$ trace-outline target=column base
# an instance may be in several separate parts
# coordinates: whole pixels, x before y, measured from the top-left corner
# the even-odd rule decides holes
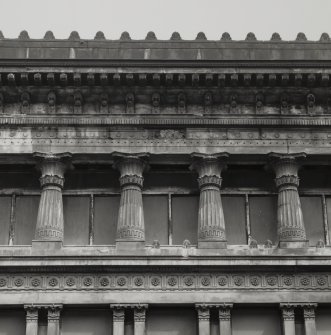
[[[63,243],[62,241],[42,240],[33,240],[32,243],[32,248],[37,249],[46,249],[48,250],[61,249],[63,245]]]
[[[309,247],[309,241],[307,240],[303,240],[305,241],[280,241],[279,244],[279,248],[305,248]]]
[[[145,241],[116,241],[116,249],[125,250],[134,250],[141,249],[145,248]]]
[[[198,248],[201,249],[226,249],[227,247],[227,241],[198,241]]]

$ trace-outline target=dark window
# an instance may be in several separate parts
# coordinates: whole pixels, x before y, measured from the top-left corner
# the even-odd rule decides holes
[[[120,200],[120,196],[95,196],[94,199],[94,244],[100,245],[115,244],[116,238],[117,222],[119,207]]]
[[[271,240],[275,244],[277,237],[277,196],[250,196],[249,199],[250,221],[251,229],[251,236],[256,239],[259,244],[263,244],[267,240]]]
[[[197,244],[198,220],[198,216],[199,196],[172,196],[172,210],[173,232],[173,244],[181,245],[186,238],[193,244]]]
[[[245,220],[245,196],[222,196],[222,202],[224,214],[226,233],[228,244],[246,244],[247,242]]]
[[[144,215],[145,225],[146,243],[150,244],[154,240],[158,240],[162,244],[168,244],[168,196],[160,195],[162,196],[154,195],[143,195],[143,201]]]
[[[11,201],[11,197],[9,196],[1,196],[0,199],[0,214],[1,212],[0,219],[0,232],[1,230],[0,239],[0,244],[3,245],[7,245],[9,241],[9,229],[10,221]]]
[[[38,211],[40,196],[16,196],[16,216],[15,231],[14,244],[19,245],[31,245],[34,238]]]
[[[305,226],[307,238],[309,241],[310,245],[316,245],[317,241],[321,239],[324,241],[323,213],[322,204],[322,200],[320,196],[304,196],[300,198],[303,215],[303,218]]]
[[[88,245],[89,229],[89,196],[63,196],[64,220],[64,244],[69,245]]]

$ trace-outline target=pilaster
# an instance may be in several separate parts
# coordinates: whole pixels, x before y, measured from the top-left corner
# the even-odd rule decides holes
[[[130,155],[117,153],[113,155],[115,160],[114,167],[120,171],[120,175],[121,195],[117,227],[117,236],[116,243],[118,247],[144,247],[145,237],[144,215],[142,198],[143,176],[143,172],[147,169],[148,165],[146,161],[148,155],[144,153],[140,154]]]
[[[148,305],[146,304],[141,304],[134,306],[134,335],[145,335],[146,333],[146,312],[148,308]]]
[[[199,332],[198,335],[210,335],[210,308],[208,305],[202,304],[196,304],[195,306],[197,311],[198,317],[198,328]]]
[[[200,190],[198,221],[198,248],[226,248],[227,242],[226,237],[224,217],[220,191],[222,181],[221,174],[222,170],[226,167],[226,161],[228,157],[227,153],[214,154],[216,155],[193,154],[193,163],[189,168],[198,172],[198,182]]]
[[[37,335],[38,333],[38,317],[39,309],[37,306],[31,305],[25,305],[24,308],[26,312],[26,335]]]
[[[282,248],[298,248],[308,246],[300,200],[298,192],[299,180],[298,173],[299,165],[299,161],[307,156],[303,153],[287,155],[270,153],[271,163],[276,175],[275,181],[278,192],[278,205],[277,214],[278,230],[279,246]]]
[[[283,335],[295,335],[295,315],[294,310],[296,306],[295,305],[285,304],[281,304],[280,306],[282,319],[283,333]]]
[[[124,327],[125,313],[125,307],[119,304],[113,304],[109,306],[112,309],[113,313],[113,335],[124,335]]]
[[[46,308],[48,312],[48,320],[47,331],[47,335],[60,335],[60,314],[63,306],[61,305],[53,305],[46,307]]]
[[[315,311],[317,307],[317,304],[307,304],[302,306],[303,310],[304,321],[305,335],[316,335],[317,333],[316,328]]]
[[[46,246],[58,247],[62,245],[63,239],[64,220],[63,219],[63,208],[62,191],[64,184],[64,173],[68,164],[68,159],[72,156],[68,153],[58,154],[53,154],[35,153],[34,155],[39,161],[38,167],[41,171],[40,183],[41,185],[41,194],[38,212],[35,234],[34,246]]]
[[[221,304],[223,305],[217,306],[219,314],[219,320],[220,334],[223,335],[230,335],[232,334],[231,317],[231,311],[233,307],[233,304]]]

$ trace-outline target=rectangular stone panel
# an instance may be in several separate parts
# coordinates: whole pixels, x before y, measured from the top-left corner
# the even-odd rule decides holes
[[[16,199],[16,216],[15,231],[14,244],[19,245],[31,245],[34,238],[36,224],[39,205],[40,196],[17,196]]]
[[[117,220],[120,200],[120,196],[95,196],[94,199],[94,244],[99,245],[114,245],[116,238]]]
[[[9,241],[9,231],[10,219],[11,201],[11,197],[9,196],[1,196],[0,199],[0,214],[1,212],[0,219],[0,232],[1,230],[0,239],[0,245],[7,245]]]
[[[158,240],[162,244],[168,244],[168,195],[144,195],[143,198],[145,229],[146,243],[151,244],[154,240]]]
[[[197,314],[194,308],[180,307],[153,307],[148,310],[147,315],[147,335],[180,335],[185,334],[194,335],[198,335],[197,328]]]
[[[61,313],[61,335],[112,335],[112,313],[110,309],[80,309],[64,309]]]
[[[266,240],[271,240],[275,244],[277,240],[277,196],[249,196],[249,205],[250,217],[251,233],[252,237],[257,240],[258,244],[264,244]]]
[[[88,242],[89,232],[89,200],[90,200],[88,196],[63,196],[64,220],[64,245],[87,245],[89,241]]]
[[[25,310],[24,312],[23,307],[19,310],[15,309],[6,309],[0,310],[0,335],[25,335]]]
[[[242,307],[238,306],[233,308],[232,315],[232,335],[281,335],[281,322],[279,308],[275,307]]]
[[[322,204],[322,200],[320,196],[301,196],[300,198],[302,209],[304,222],[306,230],[306,235],[310,245],[316,245],[317,241],[321,239],[324,241],[323,213]]]
[[[197,244],[198,220],[198,216],[199,196],[172,196],[172,213],[173,235],[173,244],[178,245],[182,245],[183,241],[187,239],[193,244]]]
[[[228,244],[247,244],[246,228],[245,223],[245,196],[222,196],[222,202],[224,214],[226,233]]]
[[[331,307],[329,306],[319,306],[316,311],[316,323],[317,335],[330,335],[331,333]]]

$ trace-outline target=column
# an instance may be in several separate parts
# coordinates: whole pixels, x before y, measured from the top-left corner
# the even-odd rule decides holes
[[[26,312],[26,335],[37,335],[38,333],[38,307],[37,307],[33,305],[25,305],[24,308]]]
[[[124,335],[124,329],[125,311],[124,306],[113,304],[115,305],[110,305],[111,310],[112,308],[113,314],[113,335]]]
[[[48,320],[47,331],[47,335],[60,335],[60,314],[63,306],[61,305],[51,305],[53,306],[46,307],[48,311]]]
[[[278,229],[279,247],[284,248],[304,247],[308,246],[304,224],[300,200],[298,192],[299,180],[298,174],[299,164],[298,160],[305,158],[305,154],[296,154],[286,155],[274,153],[270,155],[271,159],[271,163],[276,175],[275,181],[278,192],[278,206],[277,213]]]
[[[134,155],[120,154],[115,153],[114,158],[115,162],[113,166],[120,171],[121,196],[117,227],[117,237],[116,242],[117,246],[132,247],[143,247],[145,240],[144,216],[142,199],[143,173],[147,168],[146,158],[149,156],[146,154],[138,154]]]
[[[147,304],[143,304],[135,306],[134,307],[134,335],[145,335],[146,333],[146,313],[148,306]]]
[[[316,335],[317,333],[316,329],[315,314],[315,310],[317,306],[317,304],[308,304],[302,306],[303,310],[304,319],[305,335]]]
[[[58,246],[62,244],[64,223],[63,218],[63,210],[62,191],[64,184],[64,173],[67,167],[70,154],[66,153],[60,154],[51,154],[37,153],[34,155],[39,161],[38,167],[41,171],[40,183],[42,188],[38,212],[34,245],[39,245],[46,242],[51,245],[49,242],[57,242]]]
[[[198,172],[198,182],[200,190],[200,194],[198,220],[198,248],[226,248],[227,242],[226,238],[224,216],[220,192],[222,180],[221,175],[222,170],[226,167],[225,163],[228,157],[227,153],[214,154],[216,155],[193,154],[193,163],[190,168]]]
[[[283,304],[280,305],[282,318],[283,331],[283,335],[295,335],[295,316],[294,311],[295,305]]]
[[[217,306],[219,311],[219,319],[220,335],[230,335],[232,334],[231,321],[231,310],[233,306],[233,304],[221,304],[223,305]]]
[[[210,335],[210,310],[209,306],[202,304],[196,304],[196,307],[195,305],[198,315],[198,328],[199,332],[198,335]]]

